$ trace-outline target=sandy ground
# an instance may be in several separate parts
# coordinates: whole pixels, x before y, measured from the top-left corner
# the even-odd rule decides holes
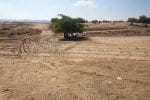
[[[32,39],[26,40],[24,46],[19,46],[23,43],[19,40],[3,38],[0,38],[0,100],[149,100],[150,98],[150,37],[146,36],[115,37],[102,37],[98,36],[90,37],[90,39],[85,41],[59,41],[59,36],[53,36],[52,32],[47,30],[43,25],[33,26],[36,28],[43,28],[43,33],[39,36],[35,37]],[[23,51],[20,55],[19,50]]]

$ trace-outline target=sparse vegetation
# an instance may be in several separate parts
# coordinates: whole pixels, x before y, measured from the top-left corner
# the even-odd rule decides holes
[[[6,23],[0,25],[0,36],[4,36],[17,35],[36,35],[42,32],[41,30],[37,29],[29,28],[25,27],[22,25],[19,24],[21,23],[13,23],[5,24]]]
[[[107,99],[111,97],[128,100],[133,99],[138,97],[142,100],[149,99],[149,93],[142,91],[146,91],[149,87],[149,74],[150,58],[149,54],[150,48],[149,44],[150,40],[148,36],[150,36],[149,28],[140,27],[131,27],[128,23],[124,22],[116,22],[116,24],[104,23],[101,24],[85,23],[85,28],[89,29],[84,30],[86,34],[90,39],[86,41],[80,41],[76,42],[72,41],[61,41],[57,40],[63,36],[60,34],[55,35],[49,28],[49,24],[37,23],[33,23],[29,25],[21,25],[23,26],[14,25],[17,23],[5,23],[1,29],[1,30],[6,31],[16,30],[22,33],[30,32],[29,28],[43,30],[42,34],[37,35],[33,36],[23,35],[20,37],[14,35],[14,37],[0,37],[0,91],[0,98],[15,100],[16,99],[18,100],[23,98],[24,100],[40,98],[40,99],[59,100],[62,98],[65,100],[79,99],[88,100],[94,100]],[[72,17],[71,20],[66,16],[65,20],[58,19],[54,19],[52,23],[65,23],[60,27],[65,26],[62,28],[73,27],[65,24],[72,25]],[[108,85],[110,85],[112,89],[109,89]],[[111,94],[110,96],[108,93],[108,89]],[[125,93],[119,91],[126,91]],[[118,81],[118,76],[120,78]]]

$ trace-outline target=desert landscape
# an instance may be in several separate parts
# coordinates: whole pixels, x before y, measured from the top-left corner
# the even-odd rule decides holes
[[[150,98],[150,27],[145,27],[136,25],[132,26],[127,22],[118,22],[114,24],[110,23],[93,24],[91,23],[86,23],[86,29],[84,33],[88,38],[87,40],[79,41],[65,41],[60,39],[64,37],[62,34],[57,34],[51,31],[49,24],[41,23],[0,23],[0,30],[1,34],[0,39],[0,100],[149,100]]]

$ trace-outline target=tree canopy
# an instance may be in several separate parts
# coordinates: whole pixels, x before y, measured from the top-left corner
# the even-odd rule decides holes
[[[128,18],[128,22],[138,22],[138,19],[136,18]]]
[[[74,19],[76,22],[82,23],[84,23],[88,22],[84,19],[79,17]]]
[[[139,22],[142,23],[148,23],[148,21],[147,16],[143,15],[139,17]]]

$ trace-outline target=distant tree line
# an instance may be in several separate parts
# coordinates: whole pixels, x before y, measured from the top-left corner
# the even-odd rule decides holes
[[[143,23],[145,27],[146,26],[148,25],[146,24],[150,24],[150,17],[145,16],[147,15],[143,15],[138,18],[128,18],[128,22],[131,22],[131,26],[132,25],[135,23]]]
[[[93,20],[90,22],[94,24],[107,23],[112,23],[123,22],[122,20],[115,21],[105,20],[99,21],[101,20]]]
[[[95,24],[99,24],[103,22],[102,21],[96,20],[92,20],[91,23]]]

